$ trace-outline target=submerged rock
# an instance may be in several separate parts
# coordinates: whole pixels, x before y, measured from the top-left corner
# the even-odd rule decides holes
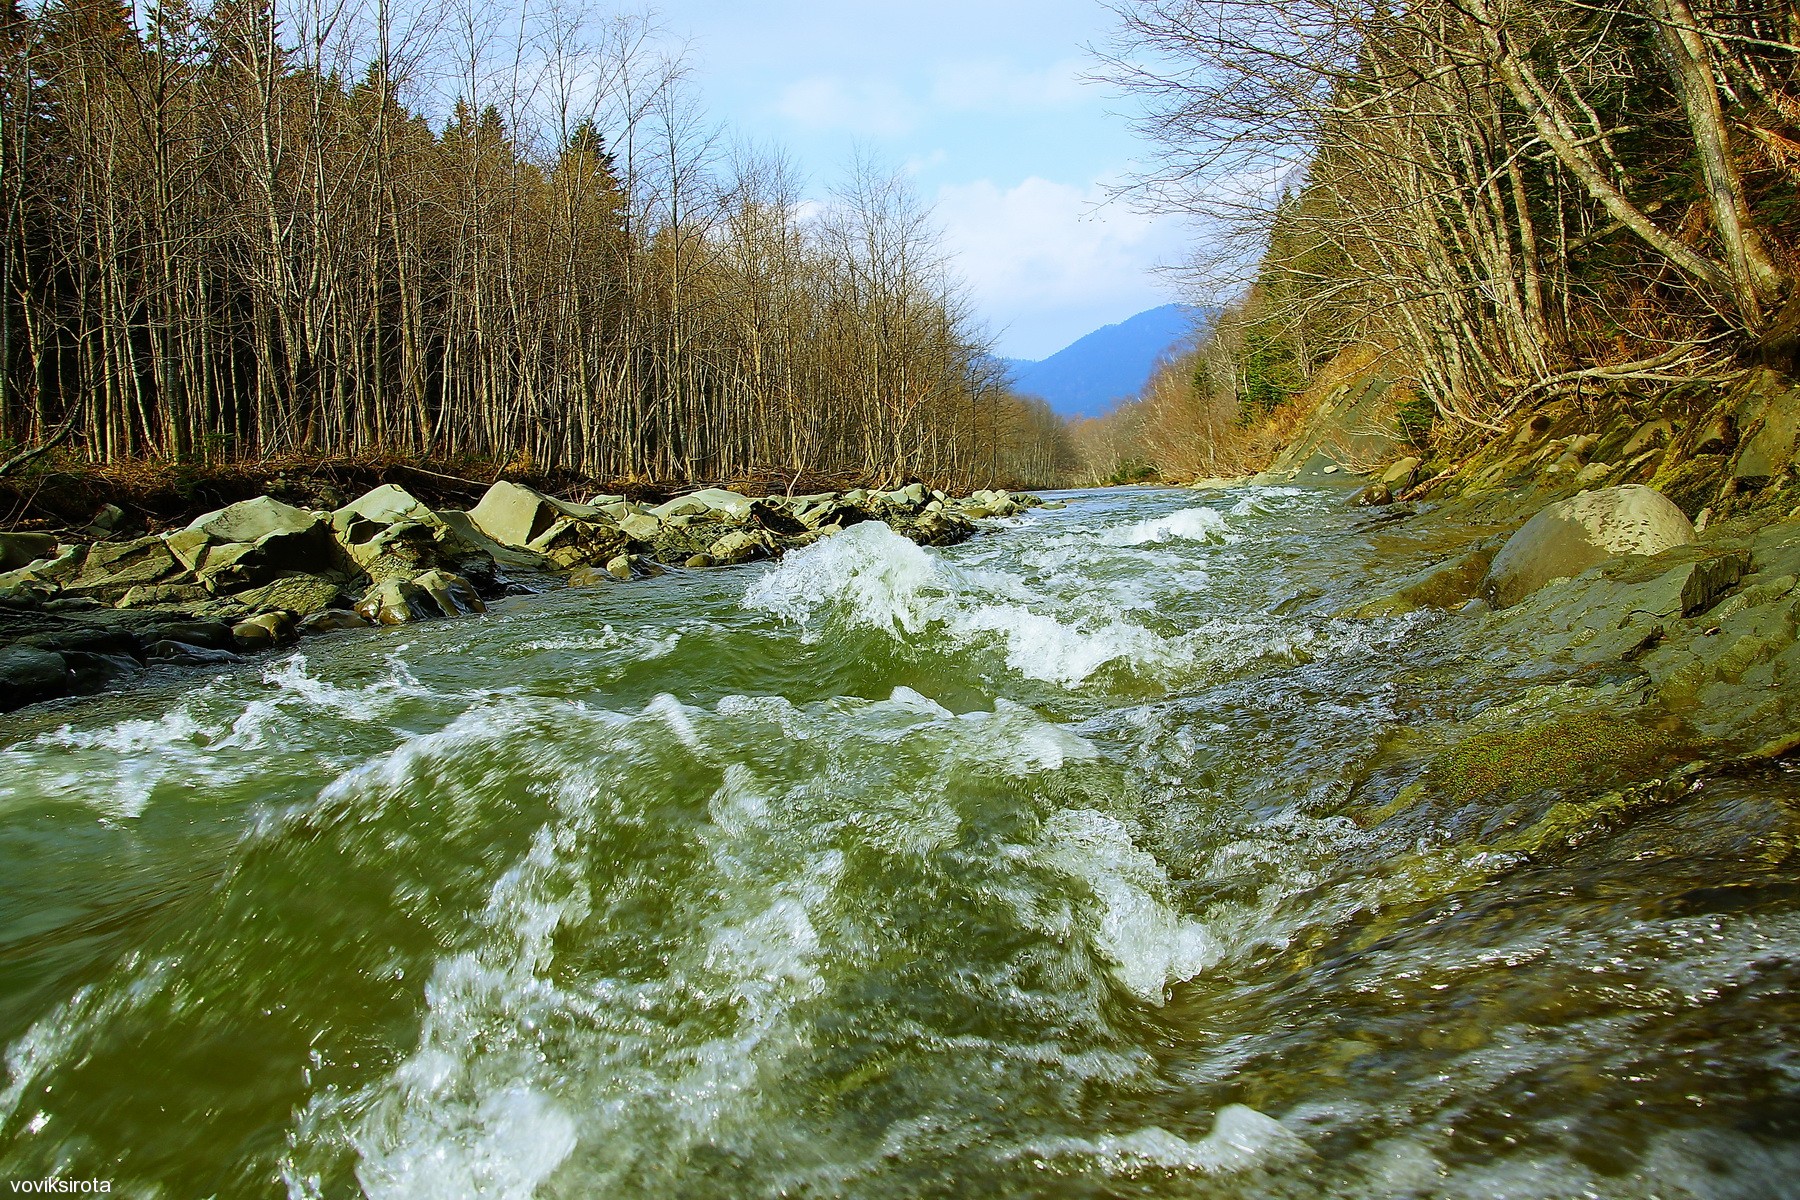
[[[1651,555],[1694,540],[1693,526],[1685,514],[1663,495],[1639,484],[1582,493],[1547,506],[1515,533],[1495,557],[1483,585],[1483,591],[1496,608],[1504,608],[1555,579],[1572,578],[1606,559],[1629,554]]]

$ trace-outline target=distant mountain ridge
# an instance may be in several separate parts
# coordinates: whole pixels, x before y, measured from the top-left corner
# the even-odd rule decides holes
[[[1159,356],[1193,337],[1217,315],[1212,310],[1181,304],[1170,304],[1142,312],[1124,321],[1097,329],[1041,361],[1004,359],[1016,391],[1045,399],[1056,413],[1067,418],[1101,416],[1118,401],[1137,394],[1149,378]]]

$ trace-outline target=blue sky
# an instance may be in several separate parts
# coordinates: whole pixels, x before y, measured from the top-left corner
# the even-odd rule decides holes
[[[1120,180],[1144,149],[1117,115],[1118,97],[1078,78],[1092,67],[1083,46],[1107,38],[1115,18],[1095,0],[903,0],[894,2],[664,0],[655,10],[670,33],[690,38],[695,80],[709,109],[739,134],[787,148],[822,196],[859,148],[911,173],[922,195],[934,205],[977,312],[1006,356],[1040,359],[1090,330],[1177,298],[1153,267],[1181,259],[1185,233],[1174,219],[1145,217],[1118,203],[1098,208],[1105,183]]]

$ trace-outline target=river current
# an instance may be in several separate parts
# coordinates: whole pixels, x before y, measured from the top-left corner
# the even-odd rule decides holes
[[[1473,642],[1470,619],[1435,612],[1370,621],[1335,617],[1426,546],[1331,491],[1247,487],[1226,493],[1113,490],[998,522],[955,549],[922,549],[871,523],[769,563],[507,600],[487,616],[327,637],[239,666],[153,675],[130,691],[0,716],[0,1180],[107,1179],[114,1195],[153,1197],[1164,1197],[1767,1197],[1800,1195],[1800,873],[1766,849],[1793,827],[1800,789],[1785,771],[1697,777],[1668,805],[1563,855],[1525,857],[1492,850],[1476,811],[1387,824],[1352,818],[1398,791],[1430,729],[1510,706],[1578,705],[1576,693],[1609,686]]]

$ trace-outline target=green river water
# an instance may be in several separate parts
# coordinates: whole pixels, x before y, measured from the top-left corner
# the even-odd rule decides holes
[[[1352,821],[1418,775],[1430,730],[1508,706],[1552,706],[1614,680],[1574,679],[1444,613],[1363,622],[1333,618],[1421,545],[1331,492],[1250,488],[1214,495],[1152,490],[1078,494],[947,550],[920,549],[873,523],[769,563],[509,600],[484,617],[328,637],[233,667],[152,675],[128,692],[0,716],[0,1181],[107,1179],[115,1196],[344,1197],[1770,1197],[1800,1194],[1800,873],[1787,863],[1800,780],[1782,770],[1695,776],[1658,808],[1562,854],[1527,858],[1490,849],[1482,804],[1428,803],[1414,821]]]

